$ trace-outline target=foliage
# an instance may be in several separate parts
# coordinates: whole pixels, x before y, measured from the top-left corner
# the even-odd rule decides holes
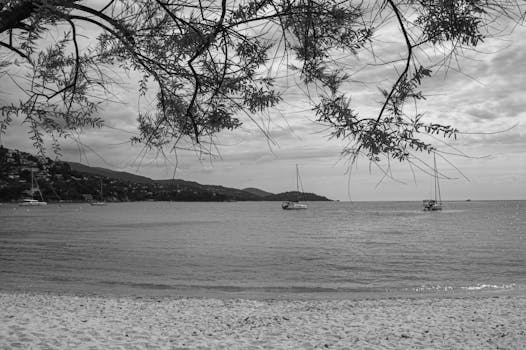
[[[343,152],[354,157],[362,154],[375,162],[382,155],[405,161],[413,151],[432,151],[434,146],[423,141],[422,134],[439,134],[445,137],[455,136],[457,131],[452,127],[438,123],[424,124],[421,115],[408,115],[405,107],[409,101],[425,99],[420,89],[421,81],[432,74],[431,68],[416,64],[415,51],[425,46],[449,45],[452,54],[463,47],[476,45],[493,34],[490,30],[499,19],[521,21],[524,11],[523,3],[512,0],[422,0],[415,1],[263,0],[202,1],[176,0],[112,0],[101,6],[91,1],[67,0],[14,0],[0,2],[0,74],[12,80],[23,93],[19,102],[5,102],[1,105],[0,134],[19,116],[29,125],[33,143],[42,153],[45,135],[50,136],[57,151],[59,146],[58,140],[84,128],[102,126],[101,103],[108,99],[109,87],[114,81],[113,71],[125,71],[142,74],[137,88],[142,97],[153,92],[156,100],[155,110],[137,115],[139,134],[131,139],[153,148],[173,145],[185,138],[197,145],[221,131],[239,128],[244,117],[255,121],[254,115],[278,105],[283,98],[270,71],[280,56],[307,86],[316,86],[317,96],[309,96],[318,121],[332,127],[332,136],[350,141]],[[335,51],[355,55],[365,50],[374,39],[374,34],[391,17],[399,30],[399,40],[407,50],[402,69],[390,89],[381,90],[383,101],[378,108],[378,114],[360,116],[352,107],[351,93],[345,88],[353,69],[340,65],[334,58]],[[98,33],[95,45],[89,45],[83,36]]]

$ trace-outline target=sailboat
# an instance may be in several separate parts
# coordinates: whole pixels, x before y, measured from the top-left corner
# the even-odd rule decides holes
[[[436,163],[436,155],[434,152],[434,199],[431,199],[423,200],[423,210],[426,211],[438,211],[442,210],[442,203],[440,190],[439,179]]]
[[[101,178],[100,185],[100,201],[91,202],[90,205],[95,206],[105,206],[106,204],[106,202],[104,202],[103,197],[102,180]]]
[[[282,209],[287,210],[307,209],[308,208],[307,204],[299,202],[299,198],[300,194],[299,185],[300,180],[299,173],[298,165],[296,163],[296,175],[297,191],[298,197],[296,201],[287,201],[282,203]]]
[[[31,171],[31,189],[29,192],[31,196],[31,198],[27,198],[22,200],[22,202],[18,205],[23,206],[40,206],[47,205],[47,202],[44,201],[42,193],[40,189],[37,181],[34,175],[33,171]],[[40,200],[34,199],[33,197],[36,192],[38,192],[40,197]]]

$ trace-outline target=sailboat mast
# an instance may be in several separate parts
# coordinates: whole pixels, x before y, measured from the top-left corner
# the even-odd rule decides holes
[[[434,168],[435,186],[435,201],[437,202],[441,202],[441,196],[439,180],[439,176],[436,164],[436,153],[434,153]],[[438,194],[438,198],[437,196]]]
[[[296,175],[297,189],[298,194],[299,192],[299,173],[298,166],[296,163]]]
[[[435,189],[435,195],[434,193],[435,199],[434,197],[436,203],[437,201],[438,203],[438,199],[437,194],[439,191],[438,177],[438,173],[436,163],[436,153],[434,153],[434,165]]]
[[[297,187],[296,185],[297,191],[297,200],[299,203],[300,198],[299,185],[299,173],[298,164],[296,164],[296,183]]]
[[[35,191],[35,187],[36,189],[36,190],[39,194],[41,201],[44,201],[42,193],[39,187],[38,182],[34,177],[34,174],[32,169],[31,171],[31,193],[33,197]],[[35,186],[36,183],[36,187]]]
[[[434,161],[436,185],[436,189],[435,196],[436,198],[436,194],[438,191],[438,202],[441,202],[441,195],[439,181],[439,177],[438,171],[436,165],[436,153],[434,153]],[[437,198],[434,199],[437,200]]]

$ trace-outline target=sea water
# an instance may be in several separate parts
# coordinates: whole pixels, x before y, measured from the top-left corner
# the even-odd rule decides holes
[[[446,202],[443,212],[423,212],[419,202],[310,202],[308,210],[284,211],[278,202],[183,203],[171,202],[110,203],[104,207],[96,207],[85,204],[53,204],[43,207],[30,208],[7,204],[0,205],[0,290],[110,295],[287,298],[336,298],[411,295],[433,295],[496,292],[524,293],[526,284],[526,201]]]

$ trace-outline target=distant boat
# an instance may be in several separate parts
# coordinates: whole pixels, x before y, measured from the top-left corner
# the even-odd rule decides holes
[[[105,206],[106,204],[106,203],[103,199],[103,191],[102,184],[102,180],[101,178],[100,185],[100,201],[90,202],[90,205],[95,206]]]
[[[300,183],[299,178],[300,180],[298,165],[296,165],[296,173],[297,191],[298,197],[296,201],[286,201],[281,204],[283,210],[291,210],[306,209],[308,208],[307,204],[298,202],[300,198],[299,181]]]
[[[431,199],[423,200],[423,210],[426,211],[438,211],[442,210],[442,204],[440,188],[437,168],[436,163],[436,155],[434,152],[434,199]]]
[[[23,199],[22,202],[19,203],[20,206],[40,206],[47,205],[47,202],[34,199]]]
[[[23,199],[21,203],[18,204],[21,206],[40,206],[47,205],[47,202],[44,201],[42,193],[40,189],[37,181],[34,175],[33,171],[31,171],[31,188],[30,193],[32,197],[33,197],[36,192],[38,192],[40,197],[40,200],[35,199],[33,198],[29,198]]]

